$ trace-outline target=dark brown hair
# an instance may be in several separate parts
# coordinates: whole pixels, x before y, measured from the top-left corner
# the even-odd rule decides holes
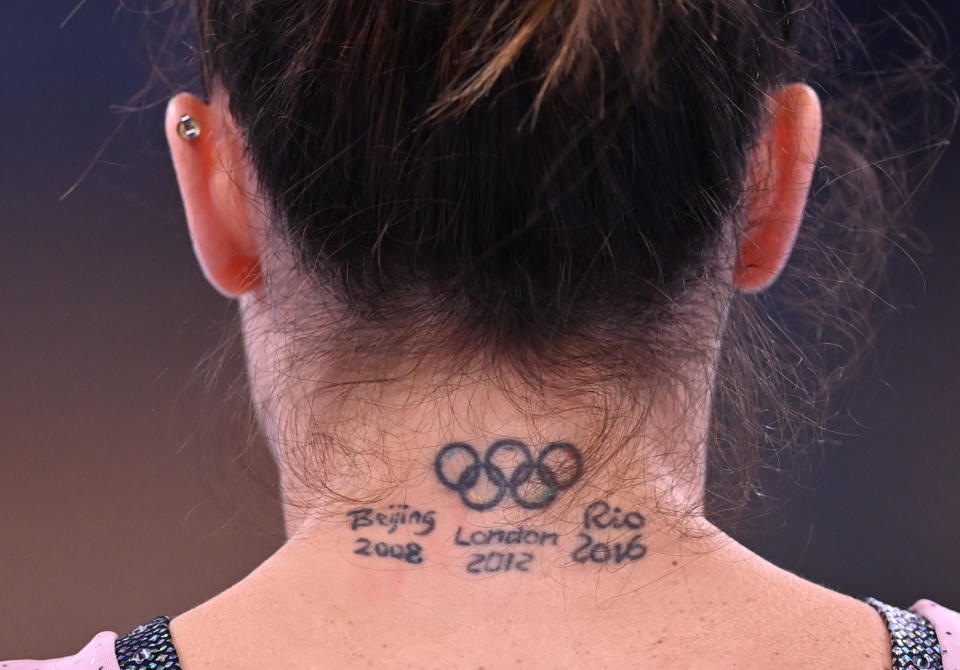
[[[944,90],[930,35],[912,35],[912,60],[884,72],[863,67],[865,30],[848,27],[825,1],[768,0],[195,0],[205,86],[223,86],[263,190],[275,215],[277,237],[295,251],[301,269],[333,294],[349,319],[352,350],[432,351],[471,351],[542,381],[570,377],[626,383],[695,347],[667,325],[692,289],[716,286],[717,246],[731,226],[742,227],[746,160],[759,131],[765,95],[781,83],[800,79],[814,86],[825,102],[825,134],[811,204],[789,268],[773,290],[763,295],[725,295],[730,311],[715,392],[710,463],[712,509],[738,508],[750,497],[764,446],[780,452],[799,442],[814,443],[824,435],[831,386],[868,339],[868,303],[889,248],[906,243],[895,223],[916,183],[909,170],[929,168],[953,119],[930,101]],[[911,119],[891,125],[891,110],[908,111]],[[922,137],[899,134],[907,126],[928,128]],[[923,147],[923,161],[905,158]]]

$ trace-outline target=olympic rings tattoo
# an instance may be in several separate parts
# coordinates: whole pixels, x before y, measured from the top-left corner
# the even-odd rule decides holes
[[[553,442],[546,446],[535,459],[527,445],[517,440],[506,439],[495,442],[488,448],[482,460],[470,443],[458,442],[448,444],[439,451],[435,461],[435,470],[440,483],[458,493],[463,503],[471,509],[482,511],[494,507],[509,493],[514,501],[523,508],[538,509],[550,504],[560,491],[570,487],[580,478],[583,470],[582,456],[572,444],[565,442]],[[467,461],[467,465],[456,474],[450,472],[452,460],[458,456]],[[511,474],[504,473],[504,464],[496,463],[503,458],[518,460]],[[485,476],[488,485],[480,480]]]

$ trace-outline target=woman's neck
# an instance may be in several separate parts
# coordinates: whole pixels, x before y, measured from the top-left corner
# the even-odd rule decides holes
[[[297,554],[344,576],[375,574],[408,582],[415,575],[437,575],[460,582],[499,580],[517,589],[584,581],[585,595],[596,597],[598,575],[616,592],[638,580],[661,577],[677,567],[679,558],[709,551],[717,530],[703,519],[704,471],[703,437],[707,419],[704,403],[685,403],[682,417],[677,411],[676,396],[645,404],[642,421],[626,422],[626,412],[597,411],[594,404],[549,399],[523,407],[488,388],[459,387],[439,397],[380,387],[377,398],[345,405],[304,414],[323,418],[323,423],[301,424],[300,429],[326,435],[310,448],[324,450],[322,488],[300,451],[290,451],[280,459],[288,544],[298,547]]]
[[[287,535],[291,538],[330,533],[345,525],[377,542],[400,537],[410,542],[433,537],[461,540],[465,533],[526,527],[560,535],[648,533],[659,529],[700,526],[705,484],[705,438],[709,416],[708,395],[662,391],[643,402],[604,397],[538,396],[535,404],[488,385],[462,385],[437,394],[438,384],[377,387],[375,397],[336,395],[334,402],[311,394],[309,410],[290,413],[301,420],[282,422],[296,431],[273,440],[279,463]]]
[[[778,654],[799,656],[812,634],[795,621],[825,621],[823,636],[835,634],[836,619],[872,622],[866,639],[855,638],[854,625],[842,635],[884,651],[883,630],[868,606],[804,581],[763,560],[703,519],[705,404],[647,402],[642,422],[621,422],[644,430],[614,429],[581,404],[553,402],[521,409],[496,394],[458,387],[442,397],[399,393],[382,386],[378,397],[346,407],[315,406],[296,430],[312,429],[324,439],[273,441],[281,467],[288,541],[252,573],[225,592],[174,619],[170,627],[188,668],[235,666],[239,646],[251,667],[308,667],[307,659],[327,659],[337,667],[471,667],[465,660],[497,668],[619,667],[636,664],[638,656],[682,667],[775,667]],[[763,655],[756,657],[756,630],[766,630]],[[803,604],[787,618],[780,609],[787,599]]]

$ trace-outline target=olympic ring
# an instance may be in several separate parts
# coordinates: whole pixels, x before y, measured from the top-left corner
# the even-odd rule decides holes
[[[525,509],[537,509],[545,507],[552,502],[560,491],[570,487],[580,478],[583,470],[582,456],[572,444],[565,442],[553,442],[546,446],[535,459],[527,445],[517,440],[505,439],[496,442],[488,448],[482,460],[477,452],[470,444],[459,442],[449,443],[441,449],[435,460],[435,470],[440,483],[458,493],[463,503],[469,508],[480,511],[489,509],[499,504],[508,492],[516,503]],[[459,455],[469,462],[457,475],[447,472],[449,460]],[[559,475],[551,464],[547,463],[547,458],[564,458],[572,463],[572,468],[564,468]],[[502,453],[506,459],[520,459],[509,476],[504,470],[510,463],[496,463]],[[524,487],[533,489],[535,493],[532,499],[524,497]],[[481,477],[485,478],[490,485],[483,485]]]

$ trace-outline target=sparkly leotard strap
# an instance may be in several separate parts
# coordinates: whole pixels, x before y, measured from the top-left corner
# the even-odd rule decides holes
[[[893,670],[944,670],[940,644],[933,624],[921,615],[886,604],[872,597],[863,599],[882,615],[889,629],[892,646]]]
[[[140,626],[115,641],[115,649],[117,660],[120,670],[181,670],[177,653],[174,647],[168,625],[170,620],[168,616],[159,616],[148,623]]]

